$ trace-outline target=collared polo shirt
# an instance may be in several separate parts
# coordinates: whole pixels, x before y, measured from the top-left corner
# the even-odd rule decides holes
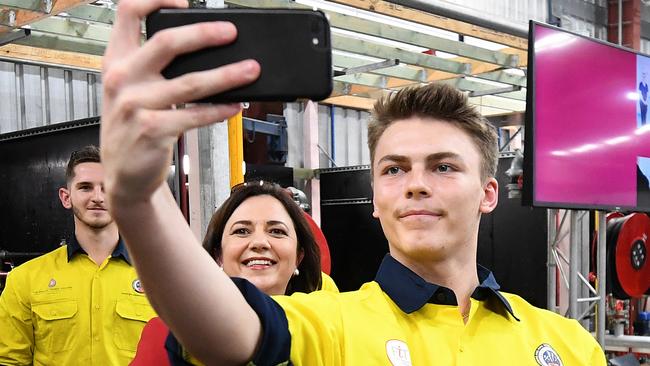
[[[69,365],[127,365],[133,357],[142,328],[155,314],[147,299],[122,241],[118,245],[111,255],[99,265],[95,264],[73,237],[69,244],[19,266],[10,272],[5,289],[0,298],[0,364]]]
[[[236,283],[249,303],[260,317],[264,329],[260,347],[252,362],[256,365],[388,365],[399,366],[422,365],[481,365],[606,366],[605,357],[595,339],[574,320],[567,319],[549,311],[534,307],[518,296],[500,292],[498,284],[489,270],[479,266],[478,271],[480,284],[472,294],[470,315],[466,325],[463,321],[453,293],[450,289],[429,283],[387,254],[382,263],[375,280],[365,284],[357,291],[337,294],[323,291],[269,298],[244,281]]]

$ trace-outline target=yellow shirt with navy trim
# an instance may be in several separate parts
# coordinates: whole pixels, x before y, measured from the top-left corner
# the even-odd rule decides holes
[[[249,287],[238,285],[248,302],[260,317],[264,331],[259,349],[253,360],[254,365],[276,365],[288,362],[293,365],[325,366],[348,365],[385,365],[389,366],[430,365],[512,365],[605,366],[606,362],[603,351],[595,340],[577,321],[564,318],[552,312],[534,307],[518,296],[498,291],[498,285],[490,271],[479,266],[479,285],[472,295],[470,315],[467,324],[463,323],[453,292],[449,289],[429,283],[388,255],[382,263],[375,281],[364,284],[358,291],[337,294],[324,291],[269,298],[255,293]]]
[[[51,252],[20,265],[9,273],[4,291],[0,297],[0,365],[126,365],[132,360],[143,327],[155,314],[144,294],[134,268],[128,263],[128,255],[121,240],[114,253],[98,266],[82,251],[78,253],[67,253],[70,245],[61,247]],[[123,254],[116,256],[116,252]]]
[[[187,366],[191,365],[198,366],[204,365],[194,357],[182,346],[171,332],[169,332],[165,344],[170,362],[174,366]],[[321,271],[321,289],[319,291],[338,293],[339,289],[333,279],[327,274]],[[241,288],[241,284],[244,283],[255,288],[257,292],[262,293],[253,285],[247,281],[240,278],[233,278],[233,280],[237,286]],[[279,363],[273,366],[282,366],[289,365],[288,361]],[[246,366],[256,366],[255,362],[251,362]]]

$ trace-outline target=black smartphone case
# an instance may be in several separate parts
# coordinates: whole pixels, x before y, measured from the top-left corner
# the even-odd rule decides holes
[[[164,29],[199,22],[225,20],[232,22],[238,30],[237,38],[233,43],[219,47],[208,48],[192,53],[179,56],[161,72],[167,79],[191,72],[205,70],[249,58],[257,60],[261,66],[261,75],[254,83],[197,101],[202,102],[293,101],[299,98],[307,98],[313,100],[321,100],[328,97],[332,90],[332,73],[330,31],[329,24],[324,14],[318,11],[295,9],[162,9],[149,15],[146,20],[146,34],[149,39],[157,32]]]

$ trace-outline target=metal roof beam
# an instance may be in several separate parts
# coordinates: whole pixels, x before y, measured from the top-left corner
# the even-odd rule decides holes
[[[480,61],[486,62],[506,67],[516,67],[519,62],[519,56],[491,50],[444,38],[421,33],[407,29],[340,13],[324,10],[327,15],[332,27],[343,29],[368,35],[392,40],[430,49],[437,50]],[[288,0],[263,0],[257,1],[252,5],[250,1],[242,0],[229,0],[225,2],[233,5],[247,7],[253,6],[261,7],[304,8],[311,8]]]
[[[81,38],[62,35],[56,35],[33,30],[30,36],[16,41],[13,43],[27,46],[43,48],[62,51],[74,52],[100,56],[103,55],[106,47],[106,43],[92,40],[85,40]]]
[[[506,72],[502,70],[495,71],[471,75],[474,77],[497,82],[524,87],[526,87],[526,76],[517,75]]]
[[[349,74],[364,73],[374,71],[374,70],[386,68],[394,66],[399,65],[399,59],[391,59],[383,61],[352,67],[347,67],[343,69],[344,74],[351,75]]]
[[[330,22],[333,27],[392,40],[430,49],[449,53],[476,60],[490,63],[506,67],[517,67],[519,60],[518,55],[508,54],[471,45],[462,42],[417,32],[410,30],[352,16],[326,11],[329,17]]]
[[[82,21],[74,20],[69,18],[55,17],[49,17],[28,25],[32,30],[40,32],[79,38],[80,41],[92,41],[109,42],[111,27],[92,24]]]
[[[54,4],[54,0],[0,0],[0,6],[8,7],[18,9],[49,14],[52,10]]]
[[[396,58],[405,63],[414,65],[457,74],[471,74],[471,65],[468,63],[462,63],[448,60],[426,54],[413,52],[399,49],[394,47],[381,45],[379,44],[339,34],[332,34],[332,48],[373,57],[384,59]]]
[[[69,10],[66,12],[70,18],[75,18],[80,19],[97,23],[113,24],[115,19],[115,10],[105,7],[93,5],[89,4],[89,5],[80,6]]]
[[[398,65],[370,71],[371,73],[408,80],[411,80],[419,82],[426,82],[427,76],[425,69],[412,67],[413,66],[403,65]],[[334,66],[345,68],[352,68],[364,66],[373,62],[368,60],[348,55],[344,55],[334,52],[332,55],[332,59]]]
[[[384,76],[368,74],[353,74],[351,75],[344,75],[335,77],[335,80],[347,83],[367,86],[375,88],[380,88],[382,89],[387,87],[387,78]]]
[[[407,7],[395,4],[391,2],[380,0],[330,0],[336,3],[371,12],[401,19],[412,22],[450,31],[457,33],[506,45],[523,50],[527,50],[527,37],[519,37],[489,29],[465,22]]]
[[[0,46],[6,45],[7,44],[12,43],[18,40],[26,37],[29,36],[31,31],[28,29],[21,29],[3,34],[0,34]]]
[[[505,98],[493,95],[485,95],[487,96],[473,97],[469,98],[470,103],[486,107],[502,109],[508,112],[516,111],[517,112],[521,112],[525,111],[526,105],[525,101],[518,101],[513,99]]]
[[[51,12],[47,13],[29,10],[11,9],[13,8],[5,8],[6,15],[0,17],[0,22],[5,25],[8,25],[15,28],[24,26],[39,20],[59,13],[68,11],[76,7],[92,2],[93,0],[53,0]],[[5,0],[0,0],[0,7],[2,7],[2,2],[8,2]],[[34,0],[29,0],[24,3],[28,3]],[[23,4],[23,0],[16,0],[19,1]]]

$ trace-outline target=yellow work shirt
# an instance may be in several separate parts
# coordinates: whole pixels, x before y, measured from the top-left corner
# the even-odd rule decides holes
[[[0,297],[0,365],[126,365],[132,360],[143,327],[155,314],[144,294],[134,268],[130,265],[128,255],[121,241],[111,256],[98,266],[80,248],[75,239],[69,244],[18,266],[9,273],[4,291]]]
[[[534,307],[518,296],[499,292],[499,287],[490,271],[480,266],[478,270],[480,284],[472,294],[471,309],[467,324],[463,323],[454,294],[450,289],[429,283],[388,255],[382,263],[375,280],[365,284],[357,291],[338,294],[326,291],[269,298],[250,287],[239,286],[245,297],[259,316],[264,330],[258,351],[251,363],[257,365],[280,365],[284,364],[317,366],[358,365],[390,365],[394,366],[447,365],[469,366],[484,365],[553,366],[606,366],[606,361],[603,352],[595,340],[577,321],[564,318],[552,312]]]
[[[321,272],[321,290],[326,291],[337,292],[338,294],[339,290],[334,280],[330,277],[330,276],[323,272]]]
[[[171,332],[169,332],[165,345],[170,363],[174,366],[180,365],[185,366],[191,365],[196,366],[204,365],[194,357],[182,346]],[[321,272],[321,287],[320,291],[324,291],[338,293],[339,289],[334,281],[330,276],[323,272]],[[255,287],[250,282],[240,279],[232,279],[239,288],[247,285]],[[254,366],[254,363],[249,364]]]

